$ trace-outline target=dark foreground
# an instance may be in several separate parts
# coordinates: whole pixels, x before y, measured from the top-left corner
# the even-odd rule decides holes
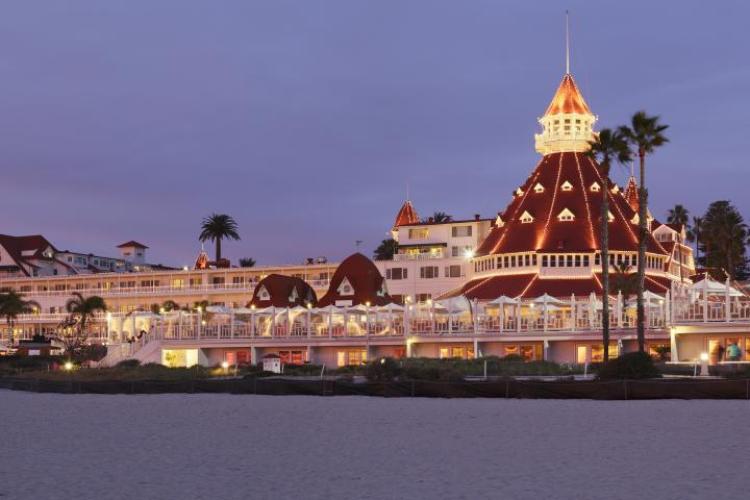
[[[433,381],[355,382],[339,379],[253,378],[239,379],[145,380],[121,381],[103,381],[51,380],[27,378],[0,378],[0,388],[15,390],[47,393],[108,394],[222,393],[231,394],[331,396],[352,396],[466,398],[579,399],[616,400],[681,399],[750,399],[750,379],[661,379],[614,381],[575,381],[571,380],[539,381],[506,379],[493,381],[465,381],[461,382]]]

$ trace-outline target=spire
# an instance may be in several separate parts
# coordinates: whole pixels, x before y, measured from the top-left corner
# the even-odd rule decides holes
[[[545,116],[560,114],[568,114],[573,113],[594,116],[577,86],[573,77],[570,73],[566,73],[563,78],[544,115]]]
[[[631,163],[631,175],[630,175],[623,195],[626,200],[632,209],[637,212],[639,204],[638,189],[636,178],[633,174],[633,168]]]
[[[567,9],[565,12],[566,30],[565,35],[566,33],[566,75],[570,75],[570,46],[569,23],[569,12]]]

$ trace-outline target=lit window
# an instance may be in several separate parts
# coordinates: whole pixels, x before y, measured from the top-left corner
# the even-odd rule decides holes
[[[521,216],[520,221],[523,223],[530,223],[534,221],[534,219],[532,215],[527,211],[525,211]]]
[[[544,187],[539,183],[537,183],[534,187],[534,192],[537,193],[541,193],[544,191]]]
[[[557,219],[560,221],[573,221],[575,217],[574,215],[569,209],[565,208],[558,214]]]
[[[590,186],[590,190],[593,192],[599,192],[601,188],[599,184],[596,182],[595,182]]]
[[[515,192],[516,195],[518,196],[522,196],[524,194],[523,190],[519,187]]]
[[[565,181],[561,186],[561,190],[564,191],[572,191],[573,187],[573,186],[569,181]]]

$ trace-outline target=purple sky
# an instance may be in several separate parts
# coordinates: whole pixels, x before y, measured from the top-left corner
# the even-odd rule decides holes
[[[201,218],[213,211],[231,213],[240,225],[242,241],[225,245],[229,257],[254,256],[261,264],[294,263],[319,254],[336,260],[352,252],[360,239],[367,254],[384,238],[410,184],[412,201],[422,216],[440,209],[461,218],[500,211],[539,159],[532,146],[537,117],[544,111],[564,71],[563,10],[571,8],[573,72],[601,127],[620,124],[639,108],[664,117],[672,142],[649,161],[652,209],[659,218],[676,202],[698,214],[714,199],[731,199],[750,218],[746,154],[750,80],[746,35],[750,6],[744,2],[652,2],[530,2],[406,0],[254,1],[131,0],[126,2],[5,0],[0,7],[0,232],[14,234],[43,233],[59,247],[114,255],[114,245],[133,238],[151,246],[150,261],[181,265],[191,262],[200,247],[196,239]]]

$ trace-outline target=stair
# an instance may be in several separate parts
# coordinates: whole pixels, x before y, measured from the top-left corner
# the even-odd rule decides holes
[[[142,345],[137,343],[132,344],[128,343],[114,344],[107,346],[107,355],[96,364],[100,367],[111,367],[122,361],[132,359],[137,359],[141,364],[152,363],[161,363],[161,341],[155,340],[151,340]]]

